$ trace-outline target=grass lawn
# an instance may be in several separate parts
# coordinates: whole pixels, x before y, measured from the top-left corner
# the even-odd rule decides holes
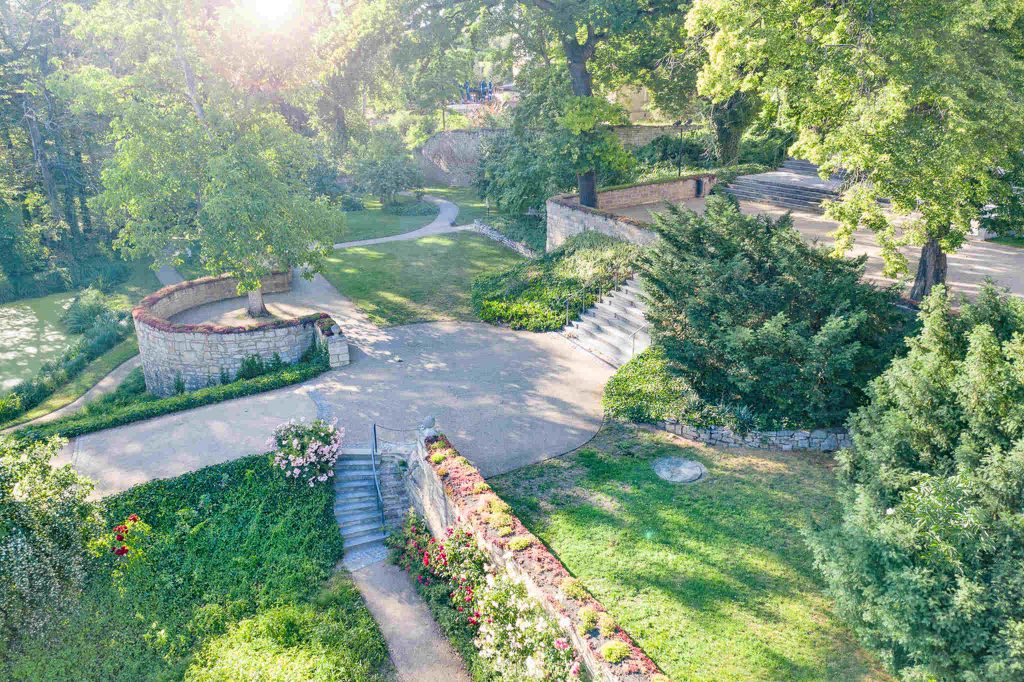
[[[424,189],[424,193],[446,199],[458,205],[459,209],[459,214],[455,222],[458,226],[471,223],[476,219],[482,219],[488,214],[487,201],[479,196],[474,188],[452,187],[432,187]]]
[[[1024,237],[1012,236],[1001,236],[988,240],[994,243],[1019,248],[1024,248]]]
[[[416,230],[432,222],[437,216],[438,210],[431,205],[432,211],[425,215],[396,215],[383,210],[379,201],[369,198],[363,198],[365,210],[344,212],[344,226],[339,228],[335,242],[346,242],[390,236]]]
[[[119,560],[102,546],[92,566],[79,609],[44,636],[29,641],[24,651],[12,657],[6,675],[0,662],[0,678],[15,680],[82,681],[103,680],[218,682],[264,680],[342,681],[351,682],[389,679],[387,646],[355,587],[345,574],[331,576],[343,547],[332,512],[333,492],[331,485],[311,488],[288,481],[270,467],[267,456],[257,455],[175,478],[142,485],[102,502],[108,528],[136,513],[151,531],[132,531],[127,539],[134,552]]]
[[[39,405],[12,421],[4,424],[0,424],[0,428],[18,425],[43,416],[74,402],[114,369],[139,353],[137,338],[133,334],[87,365],[81,373]]]
[[[529,467],[488,481],[526,523],[605,606],[673,680],[844,680],[889,679],[833,616],[831,603],[817,577],[802,534],[814,523],[829,520],[834,512],[831,458],[820,455],[763,451],[726,452],[704,447],[680,447],[663,434],[652,434],[611,423],[587,446],[567,456]],[[652,470],[652,460],[665,456],[683,456],[704,463],[710,479],[694,485],[677,485],[660,480]]]
[[[341,250],[330,255],[324,275],[342,294],[349,297],[379,325],[396,325],[450,319],[475,320],[470,294],[471,282],[479,275],[505,269],[522,260],[516,253],[480,235],[464,232]]]

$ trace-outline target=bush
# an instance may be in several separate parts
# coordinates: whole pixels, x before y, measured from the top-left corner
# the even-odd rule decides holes
[[[351,171],[356,185],[360,191],[378,197],[382,204],[387,205],[394,202],[398,193],[422,185],[422,178],[411,156],[398,135],[393,130],[380,129],[373,132],[366,144],[356,148],[351,159]]]
[[[791,132],[775,128],[750,130],[743,138],[740,144],[739,164],[759,164],[771,168],[777,168],[784,162],[789,148],[795,140],[795,135]]]
[[[382,207],[382,212],[387,214],[399,216],[421,216],[436,215],[439,209],[433,204],[426,201],[414,199],[409,200],[401,199]]]
[[[839,473],[840,524],[817,535],[812,543],[817,562],[836,597],[839,609],[853,624],[865,643],[883,654],[902,678],[909,680],[1020,680],[1024,674],[1021,624],[1024,620],[1024,527],[1020,523],[1024,500],[1024,300],[998,293],[991,285],[984,287],[977,300],[954,315],[944,288],[938,286],[922,305],[920,333],[909,341],[909,354],[896,360],[869,388],[870,401],[850,418],[854,448],[841,454]]]
[[[603,658],[610,663],[614,664],[622,661],[629,657],[630,653],[629,646],[624,642],[616,640],[605,644],[600,648],[600,653]]]
[[[318,419],[309,424],[289,422],[280,426],[275,430],[270,444],[276,448],[273,454],[273,464],[283,471],[286,478],[292,478],[307,483],[311,487],[318,483],[325,483],[334,476],[334,465],[341,453],[341,445],[344,431],[321,419]]]
[[[585,232],[571,238],[557,249],[536,259],[519,263],[504,271],[478,278],[472,286],[472,300],[478,315],[483,321],[506,323],[512,328],[545,331],[559,329],[566,324],[567,308],[569,318],[574,319],[606,293],[631,275],[639,247],[595,232]]]
[[[361,198],[347,194],[346,194],[341,196],[339,203],[341,210],[345,212],[356,212],[365,210],[365,204]]]
[[[82,291],[72,302],[60,317],[70,333],[77,334],[84,333],[88,329],[93,326],[98,316],[111,310],[105,295],[99,290],[91,287]]]
[[[708,131],[690,131],[681,135],[661,135],[633,152],[639,163],[648,166],[664,165],[675,167],[680,165],[685,168],[711,168],[715,159],[713,151],[714,139]]]
[[[76,603],[85,584],[89,544],[99,533],[99,519],[94,505],[87,500],[92,488],[91,482],[75,473],[68,465],[57,467],[51,464],[64,443],[57,439],[25,444],[0,435],[0,586],[0,654],[16,649],[23,640],[39,636],[56,617],[66,615]]]
[[[656,342],[663,346],[674,367],[706,404],[742,406],[750,411],[757,428],[814,428],[842,424],[850,410],[863,403],[865,387],[899,351],[910,320],[895,305],[899,300],[895,289],[882,290],[861,281],[866,259],[835,259],[827,250],[807,244],[794,228],[788,215],[775,220],[768,216],[743,216],[734,198],[710,196],[704,216],[678,209],[657,216],[652,228],[663,237],[657,249],[646,250],[640,266],[649,301],[647,316]]]

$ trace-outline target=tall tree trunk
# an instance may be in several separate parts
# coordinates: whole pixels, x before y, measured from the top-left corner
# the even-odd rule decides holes
[[[911,300],[920,301],[927,296],[935,285],[945,283],[947,271],[947,256],[942,250],[938,240],[930,236],[922,248],[921,255],[913,286],[910,295]]]
[[[740,143],[743,135],[753,122],[760,108],[760,103],[755,97],[742,92],[733,95],[726,101],[718,104],[714,104],[711,116],[711,121],[714,131],[718,148],[717,161],[720,166],[733,165],[738,160],[740,152]]]
[[[263,317],[269,315],[265,305],[262,288],[248,292],[248,304],[247,309],[249,317]]]
[[[596,42],[591,38],[582,46],[574,37],[564,41],[563,46],[567,59],[571,87],[574,95],[582,97],[593,97],[592,77],[588,68],[588,61],[593,55]],[[598,207],[596,172],[592,169],[577,175],[579,200],[581,205],[594,208]]]
[[[87,173],[81,151],[75,150],[75,158],[76,168],[79,180],[77,190],[77,196],[82,225],[84,230],[91,230],[92,226],[91,215],[87,203],[87,198],[86,183]]]
[[[24,120],[33,150],[34,157],[51,210],[54,218],[59,218],[62,213],[57,195],[52,169],[45,148],[43,139],[34,113],[29,105],[27,100],[23,100]]]

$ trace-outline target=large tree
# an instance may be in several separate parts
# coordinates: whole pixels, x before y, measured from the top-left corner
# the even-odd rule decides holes
[[[94,202],[120,231],[117,243],[127,255],[150,255],[158,262],[178,263],[188,251],[198,247],[201,264],[210,273],[228,273],[238,278],[240,292],[249,292],[251,315],[266,315],[260,283],[272,270],[303,266],[308,273],[321,267],[332,216],[324,201],[312,199],[305,179],[316,160],[316,149],[302,134],[309,118],[290,101],[289,86],[308,59],[278,50],[252,55],[250,43],[233,35],[248,30],[256,42],[274,43],[259,32],[271,29],[256,22],[250,27],[234,10],[181,2],[102,0],[86,12],[79,12],[73,19],[76,36],[93,47],[90,63],[81,65],[68,87],[81,109],[109,116],[113,154],[102,170],[103,189]],[[311,29],[298,15],[281,30],[308,35]],[[288,32],[293,50],[301,50],[297,35]]]
[[[777,104],[780,120],[799,133],[793,152],[820,165],[822,173],[845,172],[846,184],[842,203],[830,211],[840,222],[838,247],[847,248],[857,228],[873,229],[882,245],[889,274],[898,274],[908,266],[898,247],[915,244],[923,249],[911,296],[918,300],[945,278],[946,254],[961,246],[985,203],[999,200],[1007,185],[996,180],[996,169],[1024,146],[1024,5],[1015,0],[968,3],[957,0],[857,0],[835,4],[800,0],[697,0],[687,18],[690,34],[701,38],[709,57],[698,82],[700,92],[721,103],[743,92]],[[877,202],[887,197],[894,212],[905,217],[897,226]]]

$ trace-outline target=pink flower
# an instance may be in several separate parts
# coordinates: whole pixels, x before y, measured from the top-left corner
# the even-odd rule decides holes
[[[559,638],[554,641],[554,645],[556,649],[561,650],[565,650],[569,648],[569,642],[564,638]]]
[[[573,676],[578,676],[580,671],[580,665],[579,661],[574,661],[570,668],[569,672]]]

